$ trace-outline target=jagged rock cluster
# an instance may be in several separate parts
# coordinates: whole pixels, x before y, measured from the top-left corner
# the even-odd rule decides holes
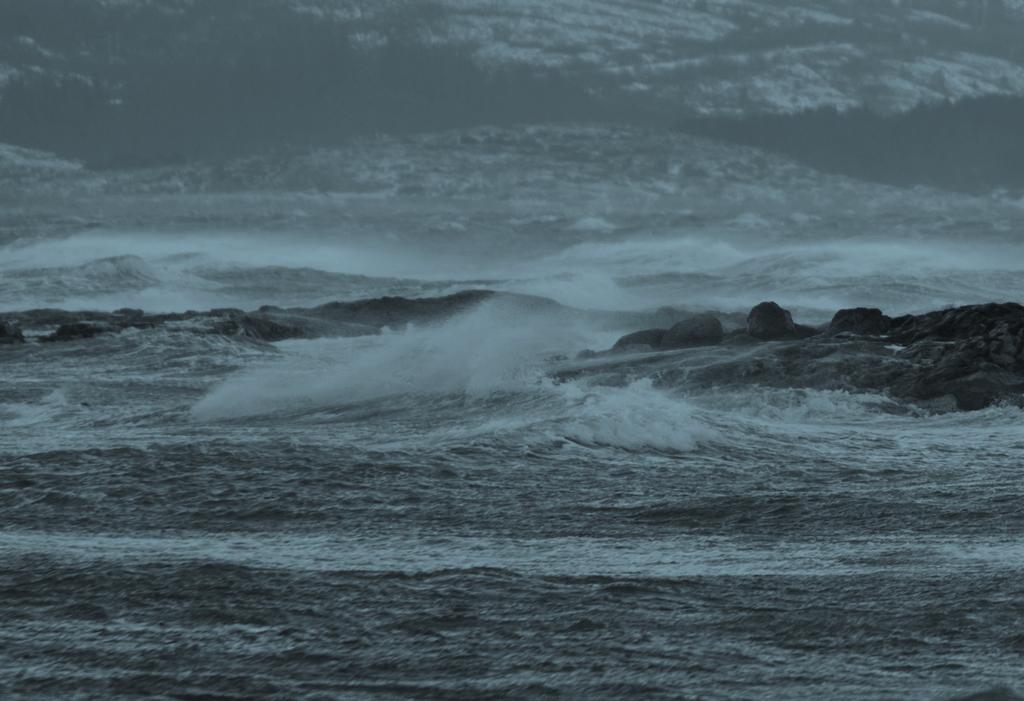
[[[418,299],[388,297],[350,302],[335,302],[311,308],[285,308],[266,306],[252,312],[231,308],[212,309],[204,312],[190,311],[182,313],[148,314],[141,310],[125,308],[110,312],[84,312],[44,309],[10,313],[0,316],[0,343],[26,343],[22,329],[54,329],[34,338],[43,343],[74,341],[123,332],[128,329],[149,329],[162,327],[189,332],[242,337],[270,342],[296,338],[313,338],[327,336],[352,336],[376,334],[385,326],[400,326],[447,317],[468,309],[495,294],[487,291],[468,291],[442,297]]]
[[[770,301],[755,306],[748,315],[746,327],[728,334],[691,334],[683,337],[685,342],[669,342],[669,330],[649,329],[622,337],[609,352],[656,351],[712,345],[751,345],[763,341],[780,341],[749,353],[681,371],[670,368],[659,375],[665,381],[682,372],[690,385],[712,385],[740,382],[836,389],[886,391],[893,397],[953,406],[967,410],[983,408],[1001,400],[1024,405],[1024,306],[1010,303],[967,306],[917,315],[889,318],[881,310],[862,308],[839,310],[829,324],[816,328],[794,324],[791,313]],[[714,322],[701,316],[700,328],[711,328]]]

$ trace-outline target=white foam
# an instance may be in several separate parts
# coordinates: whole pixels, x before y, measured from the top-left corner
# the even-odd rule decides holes
[[[291,342],[283,346],[292,351],[282,363],[235,376],[206,396],[192,410],[197,419],[208,420],[342,405],[405,394],[423,395],[457,393],[481,394],[520,389],[539,380],[545,357],[581,346],[580,330],[542,313],[531,313],[501,301],[485,302],[471,311],[440,325],[415,328],[367,339],[329,339]]]
[[[694,450],[700,443],[718,439],[718,433],[700,420],[692,404],[683,399],[655,389],[650,379],[643,379],[624,387],[590,387],[577,383],[562,385],[561,390],[571,412],[566,417],[561,429],[566,438],[585,445],[610,446],[633,450],[650,449],[672,452],[686,452]]]
[[[34,426],[52,421],[55,415],[67,406],[67,400],[63,390],[58,389],[49,393],[38,403],[0,403],[0,426],[15,428]]]

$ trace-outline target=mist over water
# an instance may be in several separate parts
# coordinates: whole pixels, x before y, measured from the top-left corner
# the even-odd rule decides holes
[[[314,2],[159,3],[70,3],[91,53],[79,55],[64,26],[27,3],[0,3],[0,31],[0,322],[22,325],[26,342],[0,344],[0,619],[0,698],[625,698],[942,699],[1006,685],[1020,689],[1024,410],[1011,400],[964,412],[948,397],[916,402],[880,386],[847,383],[865,357],[909,364],[906,343],[839,336],[833,355],[801,354],[797,341],[755,342],[744,334],[751,306],[773,299],[814,331],[845,307],[876,307],[893,316],[1024,298],[1024,211],[1014,158],[1020,138],[996,128],[1024,91],[1013,35],[1024,20],[1017,2],[988,3],[990,16],[959,3],[727,2],[548,4],[448,2],[427,5]],[[1008,141],[1003,164],[984,141],[956,177],[923,177],[933,158],[905,142],[885,173],[851,140],[827,149],[786,140],[811,125],[807,143],[831,144],[833,127],[867,140],[876,128],[926,135],[938,125],[990,127]],[[710,311],[727,335],[718,346],[608,350],[626,333],[671,324]],[[253,317],[314,331],[269,338],[236,325]],[[95,336],[50,339],[69,320],[101,327]],[[441,305],[407,319],[394,297]],[[963,142],[935,144],[939,161],[967,148]],[[942,103],[995,94],[1008,102]],[[801,108],[850,109],[842,119]]]
[[[740,312],[769,297],[825,320],[840,307],[868,305],[899,313],[1012,297],[1020,289],[1016,234],[1024,213],[1013,201],[990,196],[956,195],[920,187],[911,191],[862,183],[773,162],[759,184],[743,171],[764,158],[755,152],[642,131],[530,127],[482,133],[484,147],[447,134],[443,150],[432,136],[412,139],[402,149],[412,161],[410,179],[450,169],[452,182],[440,181],[429,198],[387,186],[373,194],[280,192],[270,211],[250,210],[259,197],[202,193],[164,196],[155,200],[112,195],[74,200],[99,220],[55,236],[22,236],[5,245],[0,286],[0,308],[11,311],[41,306],[111,310],[128,305],[160,312],[219,306],[300,305],[388,294],[424,294],[483,287],[547,296],[572,307],[639,311],[668,305]],[[456,184],[491,166],[492,149],[507,141],[520,162],[511,175],[498,173],[466,195]],[[671,155],[640,157],[627,175],[606,169],[605,162],[649,147],[662,136],[672,147]],[[5,213],[8,226],[19,231],[42,215],[36,205],[24,204]],[[356,154],[371,164],[372,143],[324,155],[341,162]],[[542,155],[534,154],[536,135],[520,148],[518,140],[539,130],[548,146]],[[683,172],[697,158],[701,172]]]

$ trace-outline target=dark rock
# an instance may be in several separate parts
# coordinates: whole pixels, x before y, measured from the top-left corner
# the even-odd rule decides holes
[[[75,323],[63,324],[54,332],[39,339],[42,342],[65,342],[92,338],[100,334],[120,330],[119,328],[87,322],[73,322]]]
[[[1002,327],[998,334],[1018,336],[1024,325],[1024,306],[1012,303],[998,304],[971,305],[913,316],[909,315],[894,319],[890,337],[899,342],[909,344],[921,340],[953,340],[986,336],[997,331],[997,327]]]
[[[694,366],[687,357],[674,354],[640,360],[607,358],[606,363],[566,370],[570,373],[602,373],[619,363],[627,364],[629,373],[646,372],[661,385],[683,385],[690,389],[749,384],[777,387],[876,392],[886,396],[887,410],[896,410],[905,400],[934,411],[981,409],[1002,402],[1024,407],[1024,307],[1016,304],[993,304],[969,306],[890,320],[888,334],[866,333],[886,328],[886,316],[874,310],[851,310],[838,316],[837,333],[815,333],[814,329],[797,325],[779,343],[759,344],[749,333],[729,333],[724,338],[720,358],[703,358]],[[656,328],[622,337],[614,350],[649,350],[665,346],[664,333]],[[786,310],[768,308],[780,331],[788,327]]]
[[[244,335],[268,342],[272,342],[295,338],[301,338],[306,336],[305,330],[299,326],[283,323],[266,317],[255,315],[245,315],[239,320]]]
[[[762,340],[771,340],[790,339],[798,336],[797,328],[793,321],[791,313],[774,302],[762,302],[752,309],[747,318],[747,331],[750,336]]]
[[[295,338],[302,338],[308,335],[305,328],[301,326],[282,322],[256,314],[243,314],[239,316],[233,316],[219,320],[206,330],[210,333],[231,336],[239,336],[267,342],[273,342]]]
[[[612,350],[617,352],[634,351],[641,350],[645,351],[658,349],[661,345],[666,332],[664,329],[649,329],[631,333],[620,338],[614,345]]]
[[[144,317],[145,313],[142,309],[126,308],[119,308],[112,313],[116,316],[128,319],[140,319]]]
[[[828,327],[828,332],[833,335],[841,333],[850,333],[858,335],[873,336],[886,335],[892,327],[892,319],[882,313],[881,309],[871,308],[853,308],[841,310],[835,314]]]
[[[209,316],[218,316],[239,317],[245,314],[243,310],[236,308],[214,308],[209,311]]]
[[[901,354],[914,362],[918,369],[913,375],[902,379],[896,388],[915,398],[930,399],[946,395],[954,397],[959,408],[967,410],[983,408],[1002,399],[1019,401],[1024,394],[1024,307],[1016,304],[989,304],[970,306],[896,319],[890,337],[908,346]]]
[[[333,302],[308,310],[287,310],[291,312],[302,311],[310,316],[328,319],[332,321],[377,326],[403,326],[410,323],[420,323],[440,320],[468,310],[486,300],[511,297],[487,290],[470,290],[441,297],[419,298],[385,297],[345,302]],[[520,300],[542,299],[517,296]]]
[[[0,321],[0,345],[8,345],[24,342],[24,337],[19,328],[12,324],[6,322]]]
[[[840,309],[828,324],[828,334],[855,334],[859,336],[884,336],[891,330],[893,322],[891,318],[882,313],[882,309],[872,309],[865,307],[858,307],[854,309]]]
[[[671,349],[720,344],[723,338],[724,333],[722,325],[718,318],[710,314],[701,314],[679,322],[675,324],[665,332],[659,346],[663,349]]]

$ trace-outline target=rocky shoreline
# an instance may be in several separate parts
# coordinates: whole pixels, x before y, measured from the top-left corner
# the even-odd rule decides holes
[[[19,312],[0,313],[0,343],[10,344],[32,342],[46,343],[76,341],[133,329],[165,328],[187,332],[234,336],[269,342],[300,338],[339,337],[378,334],[385,326],[400,327],[412,323],[433,321],[454,316],[496,295],[488,291],[469,291],[441,297],[414,299],[386,297],[348,302],[335,302],[308,308],[287,308],[264,306],[255,311],[227,308],[177,313],[147,313],[139,309],[124,308],[112,312],[68,311],[57,309],[38,309]]]
[[[650,314],[604,314],[570,309],[548,299],[473,289],[441,297],[419,298],[386,297],[300,308],[263,307],[249,312],[234,308],[151,315],[133,308],[109,312],[85,312],[44,309],[0,314],[0,346],[80,341],[133,329],[163,328],[193,333],[216,334],[273,343],[285,339],[372,335],[390,328],[443,321],[487,301],[509,301],[519,310],[594,320],[620,327],[639,322],[667,322],[665,327],[649,328],[626,334],[607,351],[582,351],[574,365],[555,372],[560,379],[631,369],[627,375],[644,372],[660,384],[704,388],[739,384],[882,392],[897,400],[912,401],[937,410],[977,410],[1002,402],[1024,406],[1024,306],[1010,302],[973,305],[893,318],[873,308],[840,309],[829,323],[816,327],[796,323],[791,313],[772,301],[754,306],[741,325],[733,315],[697,314],[666,308]]]
[[[582,359],[716,347],[746,348],[745,352],[726,353],[696,364],[669,363],[650,374],[663,383],[677,382],[699,387],[744,383],[778,386],[884,392],[895,399],[916,401],[937,409],[978,410],[1003,401],[1024,407],[1024,306],[1011,302],[967,306],[893,318],[874,308],[842,309],[826,324],[816,328],[795,323],[790,312],[769,301],[755,306],[748,315],[746,327],[726,334],[714,315],[702,315],[665,329],[649,329],[625,335],[608,352],[584,352]]]

